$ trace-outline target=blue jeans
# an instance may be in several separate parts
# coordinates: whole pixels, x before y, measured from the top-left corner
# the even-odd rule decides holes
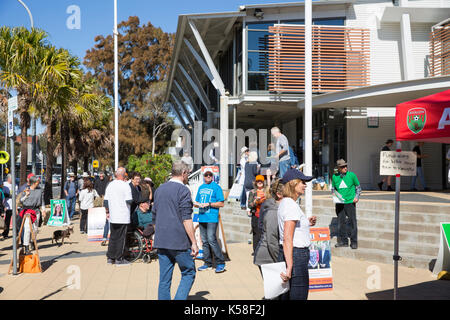
[[[110,225],[109,220],[106,220],[105,226],[104,227],[103,240],[108,240],[108,236]]]
[[[172,281],[172,277],[175,263],[178,263],[182,276],[174,300],[186,300],[188,296],[195,279],[196,271],[194,258],[190,254],[192,249],[184,250],[180,250],[158,249],[158,254],[160,277],[158,291],[158,300],[171,300],[170,290]]]
[[[240,203],[241,207],[247,207],[247,203],[246,190],[244,186],[243,186],[240,199]]]
[[[212,261],[211,250],[214,255],[214,259],[217,265],[225,263],[223,254],[216,237],[216,230],[217,232],[218,223],[199,223],[200,234],[202,242],[203,258],[204,263],[209,266],[212,266]]]
[[[415,188],[417,176],[418,176],[422,185],[424,189],[426,189],[426,185],[424,176],[423,172],[422,167],[417,167],[416,174],[416,176],[413,176],[412,179],[411,185],[411,189],[413,189]]]
[[[279,161],[279,172],[280,178],[284,178],[283,177],[285,173],[290,167],[290,160]]]
[[[293,247],[293,267],[291,277],[289,281],[290,287],[290,291],[281,297],[282,300],[307,300],[309,291],[309,277],[308,264],[310,256],[309,248],[299,248]],[[280,247],[278,261],[280,262],[285,261],[283,248],[280,244]]]
[[[74,198],[66,198],[67,205],[67,209],[69,214],[69,217],[71,220],[75,212],[76,197],[72,197]]]

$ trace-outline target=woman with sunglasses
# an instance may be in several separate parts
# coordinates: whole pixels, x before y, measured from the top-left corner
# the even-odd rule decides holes
[[[295,300],[307,300],[309,288],[309,281],[308,264],[310,257],[309,249],[310,243],[310,226],[314,226],[316,222],[316,216],[308,217],[303,212],[297,202],[298,198],[305,192],[306,186],[306,182],[310,181],[314,178],[310,176],[305,176],[302,172],[296,169],[288,169],[282,179],[283,186],[283,198],[280,202],[277,213],[280,241],[279,262],[286,261],[286,272],[279,274],[284,282],[289,281],[290,287],[290,291],[281,297],[282,299]]]

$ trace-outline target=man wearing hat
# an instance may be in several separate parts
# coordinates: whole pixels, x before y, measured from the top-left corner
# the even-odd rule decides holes
[[[194,206],[199,208],[199,214],[198,216],[199,226],[202,243],[204,265],[198,268],[199,271],[207,270],[212,268],[212,256],[213,254],[216,265],[215,273],[220,273],[225,271],[225,262],[223,253],[216,237],[216,234],[219,221],[219,208],[224,207],[224,196],[221,187],[213,181],[213,173],[211,169],[206,169],[204,173],[204,183],[199,188],[194,202]]]
[[[356,204],[359,200],[361,189],[360,184],[355,173],[348,171],[347,163],[342,158],[337,161],[338,172],[333,175],[331,189],[336,207],[336,212],[338,219],[338,237],[336,247],[348,247],[348,235],[346,227],[346,217],[348,217],[350,224],[350,245],[352,249],[357,249],[357,231],[356,208]]]
[[[76,201],[79,191],[78,184],[76,180],[75,174],[71,171],[69,174],[69,180],[65,182],[64,189],[65,197],[67,202],[67,206],[69,213],[69,218],[72,219],[75,212],[75,205]]]

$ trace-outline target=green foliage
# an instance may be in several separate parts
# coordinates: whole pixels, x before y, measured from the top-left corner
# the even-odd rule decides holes
[[[165,182],[170,175],[172,166],[172,159],[171,155],[165,154],[160,155],[156,154],[153,157],[151,153],[147,153],[140,157],[134,156],[136,155],[131,155],[128,159],[127,171],[130,172],[135,171],[140,173],[143,178],[150,177],[154,183],[156,188],[160,185]]]

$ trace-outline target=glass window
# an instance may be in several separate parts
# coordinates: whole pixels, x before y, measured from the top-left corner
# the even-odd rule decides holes
[[[268,50],[268,46],[269,32],[267,31],[249,31],[248,34],[248,50]]]
[[[267,91],[268,89],[268,81],[267,83],[268,78],[268,74],[266,73],[250,73],[249,71],[248,76],[248,90]]]
[[[314,25],[331,25],[340,26],[344,26],[345,20],[345,18],[321,18],[319,19],[314,19],[313,22]]]
[[[268,52],[248,52],[248,72],[253,71],[268,72],[268,59],[269,55]]]
[[[251,22],[247,23],[248,29],[251,30],[268,30],[269,26],[272,26],[278,22],[276,21],[272,21],[270,22],[266,22],[262,23],[258,22]]]
[[[283,24],[287,24],[300,25],[304,25],[304,20],[285,20],[287,21],[282,21],[279,23]]]

